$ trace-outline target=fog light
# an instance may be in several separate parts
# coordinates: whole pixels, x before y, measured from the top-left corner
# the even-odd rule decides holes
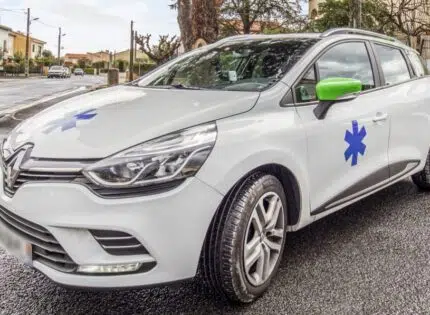
[[[128,273],[137,271],[142,265],[142,263],[126,263],[122,264],[100,265],[83,265],[78,267],[78,272],[92,274],[101,274],[106,273],[104,274],[121,273]]]

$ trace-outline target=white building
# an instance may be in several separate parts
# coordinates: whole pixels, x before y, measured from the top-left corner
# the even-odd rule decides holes
[[[0,26],[0,66],[1,68],[3,64],[3,60],[13,57],[13,41],[14,37],[12,33],[11,35],[12,30],[11,28],[1,25]]]

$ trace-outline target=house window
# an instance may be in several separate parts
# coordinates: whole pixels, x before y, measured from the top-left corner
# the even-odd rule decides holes
[[[33,43],[32,47],[32,51],[34,54],[35,50],[35,45]]]

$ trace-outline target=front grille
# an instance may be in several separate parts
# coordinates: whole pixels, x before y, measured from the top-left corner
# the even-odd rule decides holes
[[[31,243],[33,247],[33,260],[37,261],[59,271],[70,273],[76,270],[77,266],[50,232],[44,228],[20,217],[1,207],[0,208],[0,221],[21,237]]]
[[[75,183],[83,185],[90,189],[94,193],[104,198],[122,198],[143,196],[157,194],[171,190],[182,184],[185,180],[181,179],[165,183],[155,184],[157,185],[127,188],[109,188],[98,186],[85,177],[81,172],[43,172],[24,170],[20,172],[16,181],[12,188],[9,188],[6,184],[5,176],[4,175],[3,183],[4,191],[7,196],[12,197],[19,188],[25,183],[41,183],[46,182],[69,183]]]
[[[148,254],[148,252],[144,246],[134,237],[129,234],[123,232],[106,230],[90,230],[90,232],[96,240],[102,247],[106,252],[112,255],[122,256],[123,255],[137,255]]]
[[[4,189],[5,193],[11,198],[17,190],[25,183],[30,182],[72,182],[77,178],[79,174],[75,173],[65,173],[43,172],[21,171],[18,176],[12,188],[7,186],[5,176],[3,180]]]

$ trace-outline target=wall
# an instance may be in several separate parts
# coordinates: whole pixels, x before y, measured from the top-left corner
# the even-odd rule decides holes
[[[8,49],[9,39],[9,32],[5,30],[1,29],[0,30],[0,49],[3,51],[5,49],[4,45],[6,42],[6,49]]]
[[[34,58],[40,57],[43,51],[43,46],[45,45],[32,41],[30,41],[30,54],[31,58],[36,59]]]
[[[318,12],[318,8],[319,4],[323,2],[325,0],[309,0],[309,9],[308,14],[311,19],[313,10],[317,10]]]
[[[19,52],[24,56],[25,56],[26,38],[23,34],[15,33],[14,46],[13,44],[14,49],[14,53],[18,53]]]
[[[130,60],[130,50],[126,50],[115,54],[114,60],[123,60],[129,62]],[[149,63],[151,62],[149,58],[146,54],[139,50],[138,50],[136,55],[136,59],[142,60],[145,63]]]

